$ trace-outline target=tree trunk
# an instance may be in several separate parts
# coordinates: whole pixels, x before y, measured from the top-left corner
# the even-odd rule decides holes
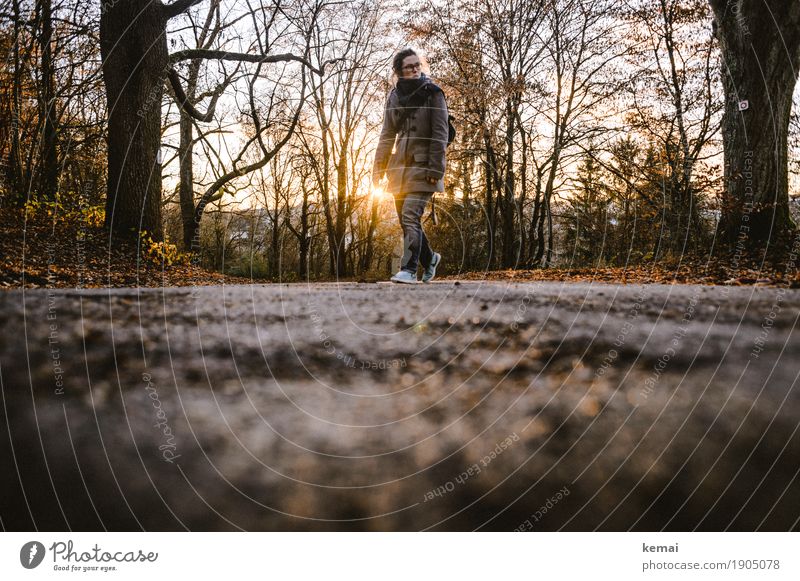
[[[103,5],[100,23],[102,65],[109,113],[108,136],[108,192],[106,206],[106,225],[114,237],[136,240],[140,230],[145,230],[156,240],[162,239],[161,206],[161,167],[158,158],[161,124],[161,104],[168,61],[166,38],[167,17],[160,2],[149,0],[127,0]]]
[[[300,249],[298,269],[299,280],[303,280],[307,281],[309,278],[308,258],[309,254],[308,250],[309,244],[309,239],[299,241]]]
[[[371,201],[370,221],[369,222],[366,240],[366,247],[361,267],[361,272],[366,273],[371,267],[374,254],[374,236],[378,222],[378,216],[379,200],[373,197]]]
[[[507,123],[505,139],[506,144],[505,163],[505,174],[503,182],[502,209],[501,213],[503,229],[502,268],[514,268],[518,260],[515,249],[516,235],[515,203],[514,138],[516,113],[513,101],[509,98],[506,103],[506,117]]]
[[[330,176],[331,158],[330,147],[328,143],[328,125],[323,113],[320,113],[321,109],[321,104],[317,102],[318,118],[321,119],[320,130],[322,137],[322,150],[321,154],[322,168],[318,178],[320,193],[325,221],[326,235],[328,244],[328,268],[330,276],[336,276],[336,270],[337,266],[336,257],[336,250],[337,246],[333,214],[331,206],[330,192],[331,188]],[[320,102],[324,99],[324,94],[320,98]]]
[[[725,168],[724,173],[725,188],[718,235],[732,247],[738,239],[747,240],[746,247],[750,250],[772,246],[796,229],[788,212],[788,128],[797,71],[800,64],[800,3],[795,1],[766,0],[762,3],[720,0],[709,0],[715,15],[715,25],[724,63],[723,80],[725,104],[722,126]]]
[[[336,250],[337,246],[335,232],[333,217],[331,210],[329,181],[326,162],[326,170],[323,174],[323,181],[320,185],[320,192],[322,199],[323,211],[325,219],[326,234],[328,243],[328,269],[331,276],[336,276]]]
[[[336,275],[337,279],[348,275],[348,270],[346,258],[346,243],[347,221],[349,214],[347,210],[347,189],[348,185],[347,176],[347,164],[348,158],[346,150],[348,144],[344,142],[340,144],[340,156],[336,165],[337,175],[337,206],[335,231]]]
[[[300,211],[300,219],[299,230],[293,227],[291,223],[291,212],[287,212],[286,221],[287,228],[294,234],[298,241],[299,260],[298,269],[299,280],[308,280],[310,275],[309,268],[309,258],[311,242],[309,219],[309,201],[310,193],[307,186],[306,176],[301,179],[302,201]]]
[[[462,156],[460,163],[460,171],[462,198],[462,202],[461,206],[463,210],[460,215],[462,223],[473,224],[473,214],[472,169],[472,164],[468,162],[468,156]],[[467,236],[464,240],[464,246],[465,268],[470,269],[478,268],[480,263],[479,257],[476,257],[475,247],[480,244],[476,236]]]
[[[542,267],[547,267],[550,265],[552,252],[552,228],[551,201],[554,190],[556,173],[560,157],[560,147],[557,136],[548,177],[544,190],[543,196],[543,200],[537,233],[539,239],[538,246],[535,258],[535,263]],[[544,233],[544,224],[547,220],[548,228],[548,235],[546,240]],[[544,256],[544,262],[541,261]]]
[[[528,150],[527,137],[520,119],[518,118],[517,123],[521,131],[521,143],[522,147],[521,152],[520,185],[520,193],[516,210],[520,235],[517,259],[517,265],[524,264],[527,245],[526,227],[524,219],[524,209],[527,198],[527,182],[528,178],[527,163]]]
[[[12,191],[13,199],[21,207],[27,199],[24,190],[24,179],[22,173],[22,165],[20,139],[21,87],[22,79],[19,46],[21,40],[20,27],[20,5],[19,0],[14,0],[12,5],[14,17],[13,47],[12,51],[14,64],[11,111],[11,142],[8,178]]]
[[[552,212],[550,202],[551,198],[549,196],[545,198],[545,206],[548,228],[547,247],[544,265],[542,266],[546,268],[552,266],[552,256],[554,244],[553,231]]]
[[[272,220],[272,227],[269,251],[268,274],[269,278],[274,281],[280,280],[281,271],[280,258],[280,209],[276,198],[276,206],[274,219],[270,216]]]
[[[192,120],[189,114],[182,110],[180,116],[179,162],[180,166],[179,171],[180,180],[179,185],[179,197],[183,229],[183,239],[185,252],[199,247],[199,239],[196,240],[199,228],[194,216],[195,211],[193,173],[193,131]]]
[[[41,27],[39,40],[41,56],[40,112],[42,123],[42,161],[38,193],[43,199],[55,200],[58,187],[58,164],[56,146],[55,76],[52,47],[53,25],[52,0],[40,0],[40,7]]]
[[[542,258],[544,254],[545,246],[544,225],[547,212],[548,203],[546,191],[542,197],[539,215],[537,216],[536,233],[535,237],[537,242],[536,252],[533,258],[533,267],[542,267]]]
[[[487,239],[487,251],[486,268],[490,270],[494,269],[494,246],[496,226],[495,215],[496,215],[493,202],[495,183],[497,179],[496,164],[494,150],[490,140],[490,135],[488,129],[485,129],[483,135],[485,151],[485,160],[484,164],[485,176],[485,196],[486,218],[487,231],[486,235]]]
[[[537,174],[534,197],[533,201],[534,205],[531,218],[529,225],[528,240],[529,246],[526,259],[526,264],[528,268],[533,268],[536,264],[537,232],[537,228],[542,206],[542,178],[543,176],[541,168],[537,168]]]

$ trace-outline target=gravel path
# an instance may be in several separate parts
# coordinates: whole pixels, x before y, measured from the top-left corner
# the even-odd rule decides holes
[[[152,289],[14,291],[0,296],[0,373],[7,430],[3,429],[0,514],[5,529],[76,530],[474,530],[783,530],[800,528],[800,400],[798,396],[800,291],[786,288],[552,283],[446,282],[410,287],[385,283],[301,284]]]

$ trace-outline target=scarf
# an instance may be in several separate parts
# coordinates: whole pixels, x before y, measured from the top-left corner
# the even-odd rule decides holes
[[[418,78],[398,78],[396,85],[396,90],[400,107],[404,111],[407,109],[415,109],[424,105],[429,93],[424,87],[430,82],[430,78],[423,74]]]

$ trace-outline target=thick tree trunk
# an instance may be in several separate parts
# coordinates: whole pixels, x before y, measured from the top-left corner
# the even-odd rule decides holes
[[[100,22],[101,51],[109,114],[108,139],[108,193],[106,205],[106,224],[113,236],[135,240],[140,230],[145,230],[155,239],[162,239],[161,206],[161,166],[157,158],[160,144],[161,116],[161,104],[168,61],[166,38],[167,17],[162,4],[151,0],[127,0],[104,4]]]
[[[725,108],[722,125],[725,168],[724,173],[725,189],[718,235],[732,247],[738,239],[747,240],[746,247],[751,250],[774,245],[796,228],[789,215],[788,202],[788,127],[797,72],[800,61],[800,1],[766,0],[762,2],[711,0],[724,65],[723,80],[725,95]]]

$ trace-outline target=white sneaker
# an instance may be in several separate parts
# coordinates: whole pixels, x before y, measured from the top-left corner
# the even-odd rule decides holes
[[[434,252],[429,267],[425,269],[422,278],[422,282],[425,283],[430,282],[435,276],[437,268],[441,260],[441,255]]]
[[[400,270],[399,272],[392,276],[390,280],[396,283],[413,284],[417,284],[417,280],[415,274],[405,270]]]

